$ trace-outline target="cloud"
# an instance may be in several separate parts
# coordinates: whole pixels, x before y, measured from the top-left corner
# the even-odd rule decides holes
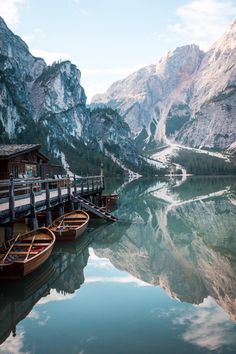
[[[185,331],[182,336],[185,341],[203,348],[210,350],[216,350],[226,345],[236,344],[234,329],[234,324],[230,322],[228,316],[221,308],[217,306],[211,297],[205,299],[203,304],[199,306],[194,306],[191,311],[183,313],[172,322],[175,324],[185,326]]]
[[[44,311],[40,312],[34,309],[30,312],[30,314],[26,317],[36,321],[39,326],[45,326],[50,319],[52,317],[48,315],[46,311]]]
[[[24,346],[25,332],[22,328],[17,327],[16,337],[14,337],[10,335],[2,345],[1,343],[0,350],[0,354],[30,354],[30,352],[23,350]]]
[[[133,277],[130,275],[129,275],[121,277],[122,276],[90,276],[86,277],[85,282],[86,283],[99,283],[99,282],[104,283],[108,283],[127,284],[136,284],[136,285],[141,287],[146,286],[151,286],[151,285]]]
[[[67,53],[63,52],[54,52],[38,49],[34,48],[30,48],[31,52],[34,56],[43,58],[46,62],[47,64],[51,64],[55,61],[62,60],[72,60],[71,56]]]
[[[206,49],[225,31],[236,15],[236,5],[230,0],[195,0],[177,9],[177,15],[180,21],[174,24],[168,25],[168,32],[173,35],[173,33],[186,43],[194,43],[199,45],[202,49]]]
[[[65,294],[59,293],[55,290],[51,290],[49,295],[43,297],[38,301],[37,306],[40,305],[44,305],[51,302],[60,301],[66,301],[71,299],[75,297],[75,293],[73,294],[67,294],[66,296],[64,295]]]
[[[20,6],[26,4],[26,0],[0,0],[0,14],[4,19],[7,23],[8,25],[16,27],[19,24],[20,20],[19,12]]]

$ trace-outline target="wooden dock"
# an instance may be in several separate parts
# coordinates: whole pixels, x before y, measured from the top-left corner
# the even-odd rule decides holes
[[[56,207],[61,208],[60,214],[64,214],[64,206],[67,202],[71,204],[71,209],[73,209],[73,203],[72,196],[82,196],[82,197],[95,199],[96,196],[101,194],[104,189],[104,179],[103,172],[101,169],[101,175],[97,176],[77,177],[79,176],[67,176],[62,178],[40,179],[36,178],[32,179],[26,179],[22,180],[10,178],[9,180],[0,181],[0,227],[11,225],[22,217],[31,217],[35,222],[35,227],[37,227],[37,213],[45,211],[49,214],[48,223],[51,223],[50,211]]]

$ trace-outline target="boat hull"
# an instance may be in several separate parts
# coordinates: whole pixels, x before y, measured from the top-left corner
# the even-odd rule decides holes
[[[63,242],[69,241],[73,241],[77,239],[82,236],[82,235],[85,231],[87,227],[88,222],[80,228],[76,230],[60,231],[53,231],[56,237],[56,241]]]
[[[49,226],[49,229],[54,233],[56,237],[56,241],[62,242],[73,241],[79,239],[85,231],[88,225],[89,221],[89,216],[86,212],[81,210],[77,210],[66,214],[59,218],[55,220],[51,226]],[[66,227],[58,227],[64,220],[67,225]]]
[[[17,260],[9,264],[4,264],[0,263],[0,280],[15,280],[20,279],[38,269],[41,265],[45,263],[48,258],[50,257],[55,241],[55,235],[49,230],[45,229],[47,234],[49,233],[52,234],[52,242],[50,243],[46,249],[44,249],[36,255],[31,258],[27,259],[29,260],[17,261]],[[23,234],[22,237],[24,236]]]

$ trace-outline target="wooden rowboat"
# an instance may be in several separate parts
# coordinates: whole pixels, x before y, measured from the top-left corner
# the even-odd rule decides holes
[[[15,238],[8,241],[0,246],[0,279],[8,280],[14,279],[18,279],[23,277],[37,269],[40,266],[47,260],[51,253],[55,242],[55,236],[52,231],[46,228],[40,228],[33,231],[20,235],[20,234]]]
[[[55,234],[57,242],[58,241],[70,241],[75,240],[83,234],[86,229],[88,225],[89,220],[89,216],[85,211],[81,210],[78,210],[65,214],[54,221],[51,226],[49,226],[50,230]]]

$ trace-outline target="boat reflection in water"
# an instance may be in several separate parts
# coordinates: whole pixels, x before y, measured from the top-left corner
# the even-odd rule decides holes
[[[89,256],[88,249],[88,245],[91,239],[87,235],[78,241],[59,246],[55,246],[52,256],[45,264],[32,274],[21,280],[16,282],[1,282],[0,299],[0,345],[9,337],[11,331],[13,336],[17,335],[16,327],[19,322],[29,315],[33,308],[40,300],[48,295],[55,289],[57,293],[70,294],[75,292],[84,282],[84,276],[83,271]]]

